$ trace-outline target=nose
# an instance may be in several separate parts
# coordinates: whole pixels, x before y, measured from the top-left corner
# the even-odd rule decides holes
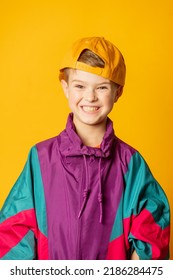
[[[91,89],[87,91],[85,95],[85,100],[89,102],[93,102],[97,100],[97,96],[94,90],[92,89]]]

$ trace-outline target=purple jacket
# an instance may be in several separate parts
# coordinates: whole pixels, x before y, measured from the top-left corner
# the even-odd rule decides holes
[[[0,231],[16,240],[8,247],[7,242],[1,246],[0,255],[1,259],[87,259],[129,259],[134,248],[141,259],[167,259],[169,254],[169,207],[167,199],[161,187],[153,177],[145,161],[137,151],[119,139],[114,134],[112,122],[108,119],[106,132],[100,148],[95,148],[84,146],[75,131],[72,119],[72,113],[68,119],[66,129],[58,136],[40,143],[31,149],[28,160],[22,173],[12,190],[2,210],[1,217]],[[16,230],[9,228],[9,223],[15,223]],[[24,228],[17,226],[22,218]],[[25,253],[25,258],[23,253],[24,247],[29,248]],[[11,210],[7,211],[9,203],[11,203]],[[21,200],[21,191],[22,197],[24,204]],[[16,231],[21,231],[20,235]]]

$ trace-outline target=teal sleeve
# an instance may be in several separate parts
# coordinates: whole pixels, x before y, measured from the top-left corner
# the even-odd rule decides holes
[[[125,176],[125,181],[126,189],[125,187],[124,206],[124,218],[131,218],[131,223],[129,231],[129,241],[132,246],[132,250],[135,249],[140,258],[144,260],[153,259],[167,259],[169,256],[169,247],[170,225],[169,227],[170,219],[170,212],[168,200],[163,190],[159,184],[155,179],[152,174],[147,164],[140,154],[137,151],[132,157],[129,165],[128,170]]]
[[[42,187],[41,173],[39,168],[39,164],[36,147],[33,147],[30,152],[27,161],[23,170],[10,192],[1,210],[0,215],[0,259],[24,259],[31,260],[37,258],[37,246],[38,224],[42,230],[46,232],[45,225],[43,222],[44,216],[44,211],[41,216],[42,207],[41,209],[42,202],[39,200],[42,199],[42,192],[39,191]],[[39,201],[40,203],[40,207],[38,207]]]

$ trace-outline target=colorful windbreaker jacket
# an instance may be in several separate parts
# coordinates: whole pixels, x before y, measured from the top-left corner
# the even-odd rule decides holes
[[[40,143],[32,148],[23,171],[11,191],[1,211],[0,218],[0,259],[7,259],[23,260],[42,259],[60,260],[77,259],[87,260],[108,259],[129,259],[134,249],[141,259],[167,259],[169,254],[169,207],[167,199],[161,187],[153,177],[145,161],[137,151],[116,137],[114,133],[112,122],[108,119],[106,132],[102,142],[100,148],[93,148],[84,146],[75,131],[72,119],[72,114],[70,114],[67,123],[66,129],[58,136]]]

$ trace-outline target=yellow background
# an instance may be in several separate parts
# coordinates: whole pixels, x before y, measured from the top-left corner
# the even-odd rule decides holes
[[[0,147],[0,208],[8,193],[23,167],[30,147],[39,141],[57,135],[64,127],[69,110],[58,80],[58,66],[64,53],[74,41],[80,37],[89,36],[103,36],[117,45],[124,55],[127,67],[127,75],[126,84],[123,95],[115,106],[111,116],[114,121],[115,132],[118,136],[139,150],[147,161],[154,175],[163,187],[173,209],[173,196],[172,192],[173,174],[172,162],[173,154],[173,49],[173,0],[148,0],[144,1],[134,0],[109,0],[105,1],[95,0],[83,1],[79,0],[73,1],[68,0],[60,1],[56,0],[42,1],[32,0],[28,1],[6,0],[1,0],[0,7],[0,114],[1,128]],[[171,259],[173,259],[173,249],[171,249]]]

